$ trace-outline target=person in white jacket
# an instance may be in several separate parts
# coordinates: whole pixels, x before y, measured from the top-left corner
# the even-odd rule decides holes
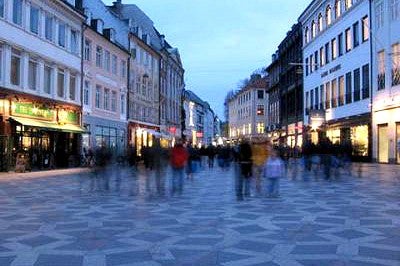
[[[278,197],[279,195],[279,179],[283,177],[285,172],[284,169],[284,163],[280,157],[279,156],[276,150],[272,150],[270,156],[267,160],[264,166],[264,169],[263,174],[266,185],[267,195],[269,197]]]

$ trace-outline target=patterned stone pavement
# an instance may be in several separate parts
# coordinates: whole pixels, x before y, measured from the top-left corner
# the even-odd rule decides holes
[[[355,176],[344,174],[332,181],[310,179],[304,182],[301,177],[309,176],[296,169],[287,175],[297,174],[297,179],[287,178],[281,181],[281,198],[273,199],[255,195],[242,201],[237,201],[234,192],[234,169],[225,172],[219,169],[201,171],[192,180],[185,180],[183,195],[170,195],[170,172],[162,173],[161,186],[157,186],[155,174],[140,170],[136,173],[131,170],[115,167],[109,172],[100,174],[97,178],[87,172],[71,173],[67,171],[63,175],[47,176],[31,174],[17,175],[0,175],[0,265],[42,266],[75,265],[223,265],[227,266],[246,265],[360,265],[364,266],[381,265],[400,265],[400,166],[378,165],[362,165],[362,172],[355,171]],[[110,189],[104,190],[108,182]]]

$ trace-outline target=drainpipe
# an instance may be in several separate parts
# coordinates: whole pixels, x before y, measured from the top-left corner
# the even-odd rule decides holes
[[[371,30],[372,26],[372,0],[369,0],[369,28],[370,56],[370,85],[369,83],[370,89],[370,121],[371,121],[369,137],[369,147],[368,147],[371,160],[371,161],[375,160],[372,158],[374,157],[373,150],[373,139],[374,141],[373,134],[374,127],[373,120],[373,91],[374,93],[373,86],[373,56],[373,31]]]

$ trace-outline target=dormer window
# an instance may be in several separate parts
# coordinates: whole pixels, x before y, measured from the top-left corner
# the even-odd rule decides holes
[[[304,38],[306,45],[309,41],[309,28],[307,27],[305,29]],[[274,61],[274,57],[273,60],[271,61]]]
[[[351,8],[353,3],[353,0],[345,0],[345,10],[347,10]]]
[[[318,28],[319,32],[322,32],[323,30],[323,18],[321,12],[318,16]]]
[[[332,11],[331,6],[328,6],[326,9],[326,22],[327,26],[331,25],[332,21]]]
[[[341,0],[336,0],[335,5],[335,17],[336,19],[340,17],[341,15]]]
[[[311,35],[312,33],[311,38],[315,38],[316,34],[316,25],[315,21],[312,21],[311,28]]]
[[[99,33],[101,33],[102,35],[104,28],[104,22],[100,19],[93,19],[91,22],[91,27]]]

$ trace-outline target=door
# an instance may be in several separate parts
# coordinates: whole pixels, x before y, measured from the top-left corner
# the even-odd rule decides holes
[[[389,161],[389,148],[388,129],[388,125],[386,124],[381,124],[383,125],[378,125],[378,162],[381,163],[388,163]]]

